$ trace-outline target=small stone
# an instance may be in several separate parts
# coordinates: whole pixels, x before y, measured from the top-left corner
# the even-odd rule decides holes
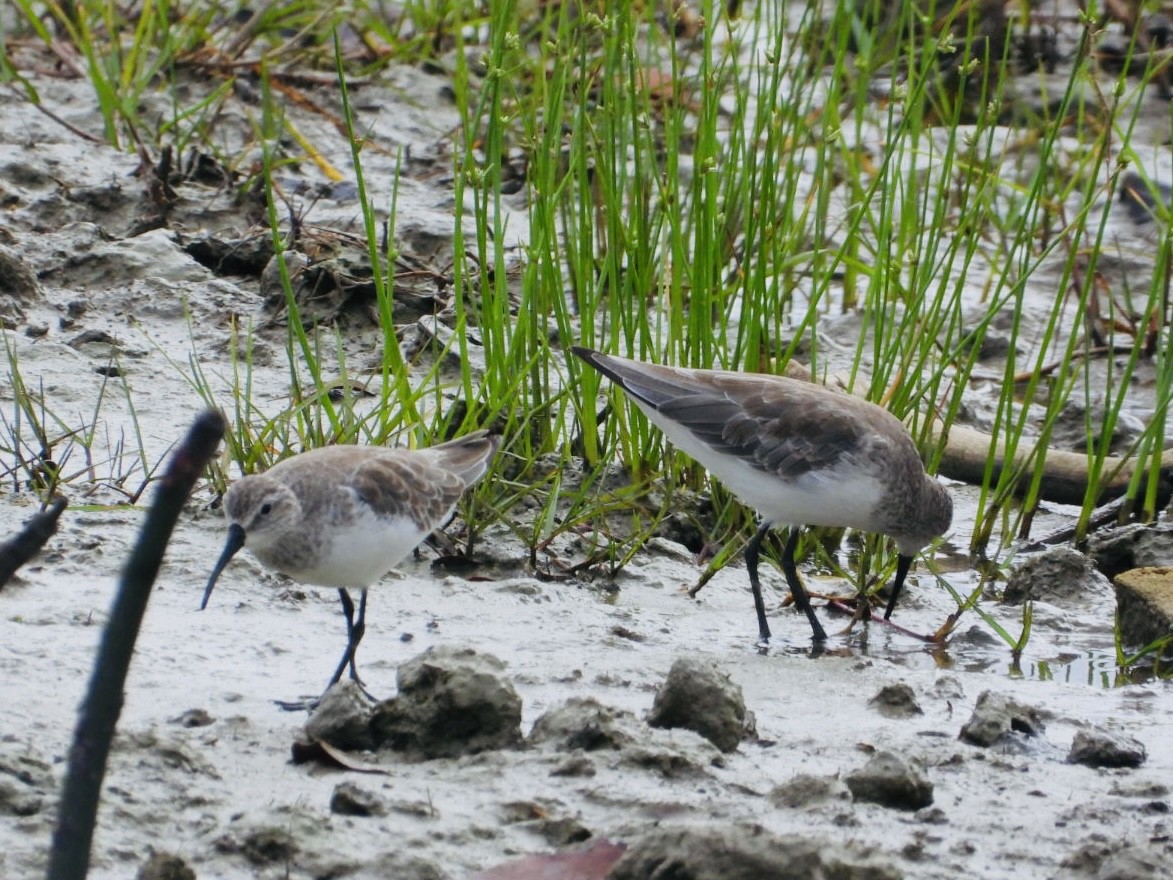
[[[886,717],[893,718],[906,718],[922,715],[923,711],[917,701],[915,693],[911,687],[903,682],[885,686],[869,701],[868,705]]]
[[[387,806],[377,794],[365,790],[350,782],[344,782],[335,787],[330,800],[330,809],[333,814],[367,817],[372,816],[385,816],[388,812]]]
[[[770,801],[779,808],[802,809],[809,809],[830,804],[849,802],[853,799],[851,791],[843,781],[835,777],[798,774],[791,779],[776,786],[769,794]]]
[[[875,754],[864,767],[848,775],[845,781],[855,799],[898,809],[915,810],[931,805],[933,801],[933,785],[918,767],[908,763],[892,752],[880,751]]]
[[[710,660],[694,657],[683,657],[674,662],[663,685],[657,693],[647,722],[653,727],[689,729],[703,736],[724,752],[735,751],[746,730],[746,711],[741,689],[718,665]]]
[[[370,727],[372,715],[371,706],[356,682],[346,679],[330,687],[324,695],[304,726],[304,735],[312,741],[324,742],[344,751],[363,751],[373,749],[374,743]]]
[[[181,857],[165,853],[155,853],[143,864],[136,876],[136,880],[196,880],[196,873]]]
[[[418,759],[453,757],[521,745],[521,699],[502,673],[506,665],[497,658],[468,649],[440,646],[430,649],[399,667],[398,674],[399,695],[376,706],[371,726],[378,747],[392,749]]]
[[[1009,737],[1015,732],[1031,736],[1039,736],[1045,728],[1040,710],[1023,705],[1008,697],[985,690],[979,697],[971,717],[961,729],[960,739],[975,746],[989,747]]]
[[[1075,735],[1068,759],[1069,763],[1085,765],[1091,767],[1139,767],[1146,759],[1147,755],[1144,745],[1131,736],[1102,728],[1092,728],[1087,730],[1080,730]]]

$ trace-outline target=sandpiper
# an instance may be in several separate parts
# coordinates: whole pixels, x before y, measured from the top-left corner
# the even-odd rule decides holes
[[[261,474],[246,476],[231,485],[222,502],[229,522],[227,543],[210,577],[200,607],[204,610],[220,573],[243,546],[252,552],[264,565],[303,583],[337,588],[347,628],[347,647],[329,685],[337,684],[346,668],[360,687],[354,656],[365,631],[366,590],[450,517],[462,493],[485,474],[502,438],[482,430],[436,446],[418,449],[344,445],[321,448],[290,457]],[[362,588],[357,617],[348,588]]]
[[[666,367],[613,356],[576,346],[572,351],[620,386],[674,445],[706,467],[735,495],[758,511],[762,522],[744,552],[763,644],[771,638],[757,572],[761,543],[773,524],[790,526],[781,565],[797,606],[808,616],[815,640],[827,639],[796,570],[795,555],[801,525],[845,527],[892,536],[898,548],[898,565],[884,617],[890,619],[915,554],[950,527],[953,503],[944,487],[926,473],[910,434],[899,420],[879,406],[817,384],[774,375]]]

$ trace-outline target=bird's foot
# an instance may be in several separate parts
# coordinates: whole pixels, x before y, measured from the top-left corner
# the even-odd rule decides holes
[[[292,701],[274,700],[274,704],[284,711],[293,712],[301,711],[312,712],[316,710],[321,701],[321,697],[315,698],[306,698]]]
[[[305,711],[311,713],[316,710],[338,684],[338,682],[331,682],[320,696],[315,698],[308,698],[292,701],[274,700],[276,705],[285,711]],[[351,679],[344,685],[352,694],[356,691],[366,701],[373,705],[381,701],[368,691],[363,683],[357,679]]]

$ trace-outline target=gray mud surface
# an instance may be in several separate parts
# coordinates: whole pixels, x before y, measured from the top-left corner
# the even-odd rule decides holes
[[[1061,603],[1037,601],[1032,642],[1019,671],[986,629],[976,626],[939,652],[877,623],[841,636],[847,620],[820,610],[832,636],[822,656],[811,656],[806,621],[787,606],[781,573],[763,566],[776,645],[761,654],[743,566],[734,563],[689,600],[701,569],[685,548],[657,538],[610,584],[538,579],[505,525],[490,526],[477,548],[482,565],[460,576],[433,569],[430,547],[374,586],[360,663],[368,686],[380,697],[394,693],[397,667],[434,645],[496,655],[522,702],[522,734],[545,712],[581,697],[626,714],[630,737],[596,750],[537,745],[414,762],[389,753],[363,756],[379,773],[291,762],[291,747],[305,720],[272,702],[320,692],[344,644],[335,591],[291,584],[242,554],[224,574],[207,611],[195,610],[224,533],[205,489],[180,521],[141,632],[105,788],[90,875],[97,880],[132,877],[154,852],[176,854],[201,878],[464,877],[514,858],[597,838],[632,843],[657,828],[754,829],[856,853],[908,878],[1169,877],[1173,752],[1168,728],[1173,699],[1162,681],[1111,687],[1111,587]],[[27,878],[43,873],[66,752],[102,625],[143,512],[122,502],[144,479],[135,462],[134,418],[153,467],[202,406],[184,375],[197,360],[226,403],[231,379],[228,316],[256,325],[255,399],[276,412],[289,404],[283,328],[270,326],[257,278],[215,273],[184,249],[203,230],[256,234],[258,218],[214,186],[183,185],[167,227],[139,231],[152,210],[133,156],[84,142],[9,93],[0,94],[0,246],[36,276],[3,335],[26,385],[80,426],[101,406],[89,463],[78,444],[60,465],[78,478],[58,536],[0,597],[0,878]],[[418,253],[451,237],[451,193],[442,146],[457,120],[438,76],[395,69],[356,95],[372,141],[413,151],[399,192],[400,238]],[[643,721],[675,660],[710,659],[739,687],[757,733],[724,753],[690,730],[649,728]],[[322,186],[307,162],[285,180],[319,226],[358,230],[353,192]],[[1067,761],[1077,733],[1096,729],[1128,734],[1147,756],[1137,768],[1096,768]],[[1015,725],[987,746],[958,738],[986,691],[1027,708],[1040,725]],[[955,606],[922,570],[910,583],[896,618],[913,631],[931,632]],[[888,752],[912,775],[914,801],[854,796],[841,782],[866,779],[865,766]],[[98,131],[87,84],[33,76],[44,101],[75,125]],[[377,331],[358,309],[338,324],[355,372],[378,364]],[[977,579],[958,556],[968,542],[967,488],[958,486],[956,529],[942,552],[956,590],[967,595]],[[0,500],[0,536],[12,533],[36,508],[36,496],[7,477]],[[297,124],[343,168],[347,147],[325,123],[306,115]],[[373,150],[366,155],[376,204],[386,204],[393,160]],[[226,140],[252,136],[244,113],[222,122]],[[1068,523],[1070,510],[1044,510],[1035,528]],[[1013,630],[1021,611],[990,604],[990,612]],[[843,591],[841,582],[808,574],[814,590]],[[0,405],[12,412],[11,371],[0,385]],[[525,237],[515,214],[504,247]],[[873,697],[903,683],[897,700]]]

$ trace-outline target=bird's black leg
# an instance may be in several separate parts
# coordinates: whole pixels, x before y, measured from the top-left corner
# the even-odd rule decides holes
[[[330,687],[339,681],[343,673],[349,666],[350,678],[362,687],[362,682],[357,673],[355,658],[357,648],[365,632],[365,613],[367,601],[367,589],[363,589],[361,594],[357,621],[353,602],[346,588],[339,588],[338,592],[347,628],[347,645],[341,660],[329,683]]]
[[[913,556],[898,555],[898,565],[894,581],[891,590],[891,594],[885,611],[884,618],[886,620],[890,619],[895,607],[913,560]]]
[[[355,611],[353,602],[346,588],[339,588],[338,592],[347,626],[347,645],[341,660],[326,689],[328,691],[331,687],[339,682],[344,671],[349,667],[351,679],[355,681],[363,695],[373,702],[378,702],[365,688],[358,676],[355,661],[356,650],[365,630],[365,613],[367,598],[367,589],[362,590],[357,620],[355,618]],[[277,705],[288,711],[315,710],[320,702],[321,698],[316,699],[293,701],[277,701]]]
[[[362,589],[357,618],[352,628],[348,630],[348,638],[353,646],[350,651],[350,661],[349,666],[350,678],[362,687],[362,683],[358,675],[355,660],[358,645],[365,634],[365,616],[368,594],[367,588]]]
[[[754,602],[759,624],[759,634],[760,642],[767,644],[771,636],[760,586],[758,571],[758,567],[761,545],[771,526],[770,521],[763,521],[745,549],[745,558]]]
[[[807,593],[799,577],[796,567],[795,558],[800,531],[798,527],[792,527],[783,553],[781,565],[796,605],[805,613],[812,627],[813,637],[816,641],[825,641],[827,636],[812,607]]]

